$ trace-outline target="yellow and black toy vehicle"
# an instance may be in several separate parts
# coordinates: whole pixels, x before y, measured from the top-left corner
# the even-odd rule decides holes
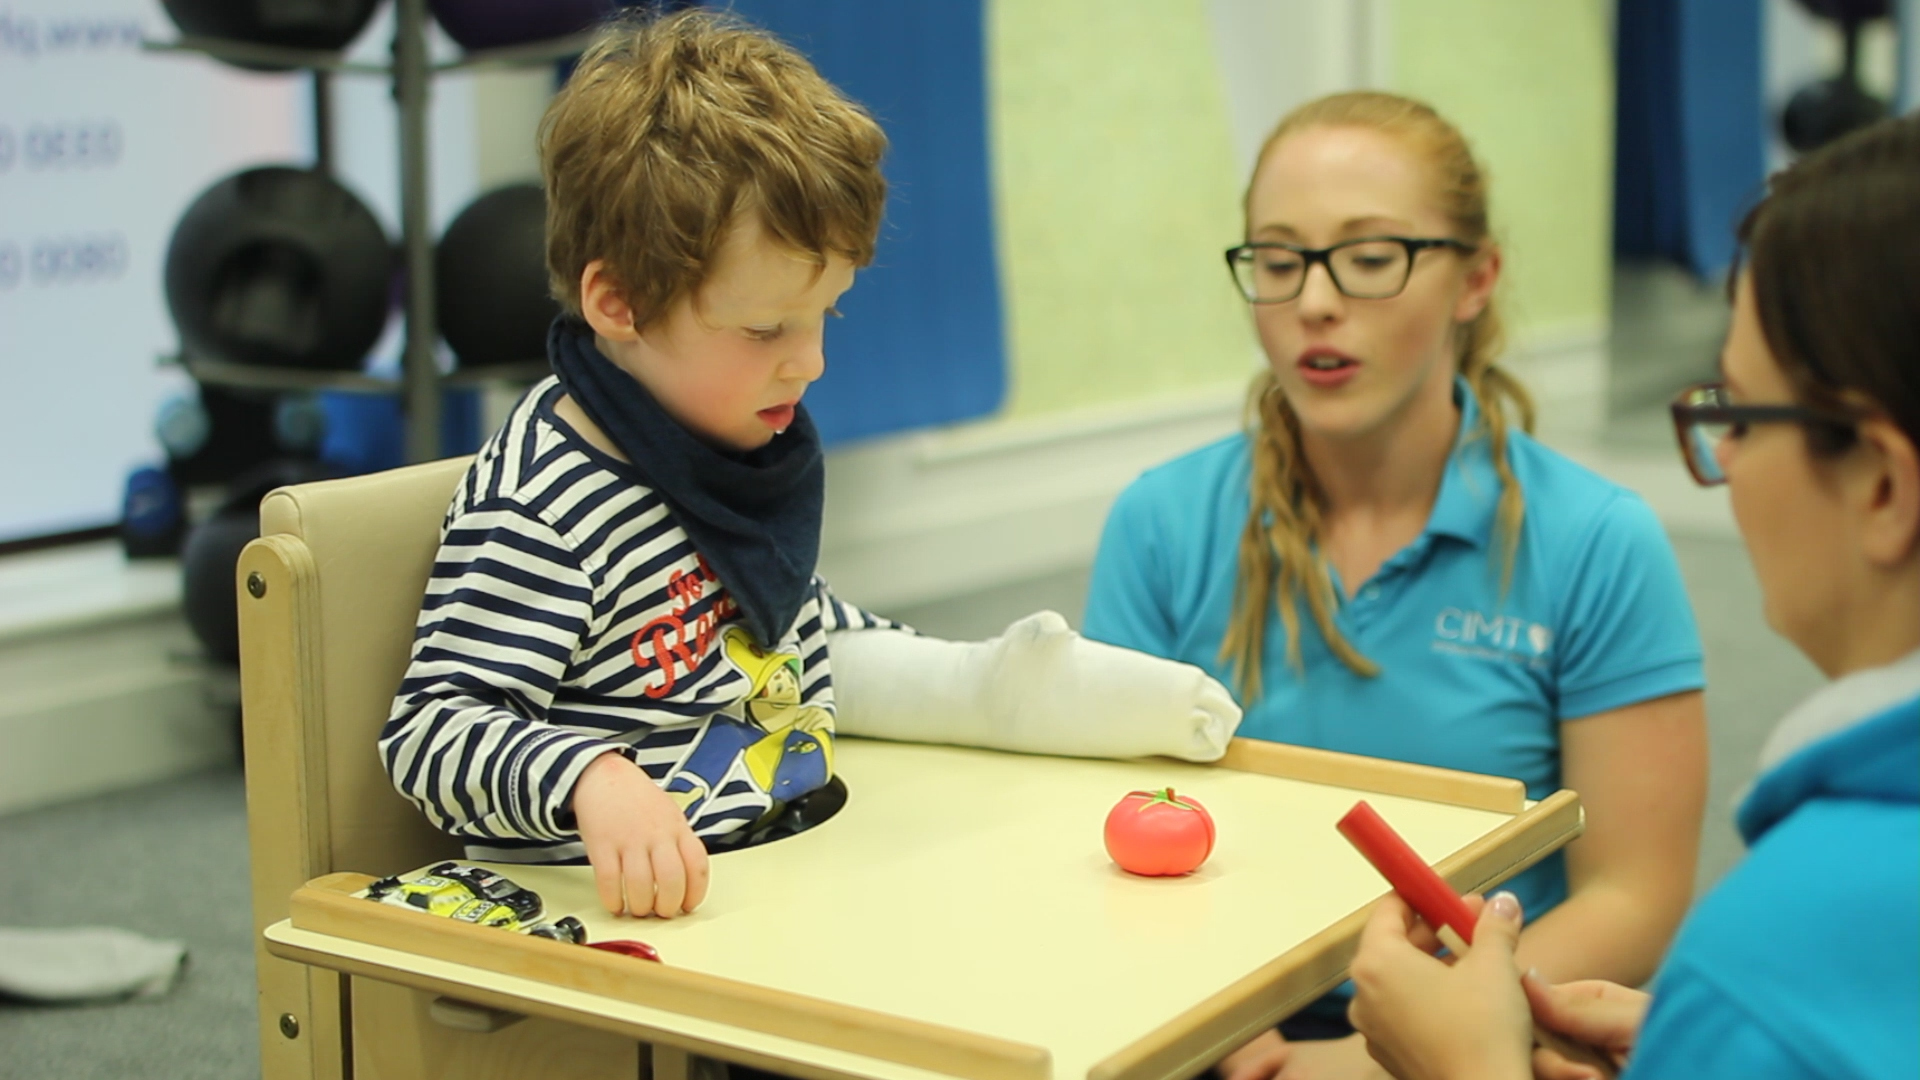
[[[390,876],[376,880],[366,888],[366,898],[473,924],[523,932],[568,943],[584,943],[585,927],[571,915],[548,924],[540,921],[544,906],[538,894],[487,868],[446,861],[412,877]]]

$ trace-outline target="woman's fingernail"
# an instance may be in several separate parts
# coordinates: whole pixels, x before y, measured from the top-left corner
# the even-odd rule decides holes
[[[1501,891],[1494,894],[1489,901],[1489,905],[1492,911],[1501,918],[1511,921],[1517,921],[1521,914],[1520,904],[1516,896],[1510,892]]]

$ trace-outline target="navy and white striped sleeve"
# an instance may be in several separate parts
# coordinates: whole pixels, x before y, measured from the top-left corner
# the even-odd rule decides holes
[[[913,632],[911,628],[902,623],[874,614],[856,606],[844,602],[835,597],[824,579],[815,576],[813,581],[818,599],[823,631],[828,633],[846,630],[875,629],[893,629]]]
[[[569,805],[573,786],[589,762],[620,745],[548,722],[548,711],[581,642],[588,637],[594,616],[594,587],[572,547],[548,524],[517,503],[490,503],[460,514],[449,524],[433,568],[417,627],[412,659],[380,739],[379,751],[396,788],[442,830],[471,839],[565,840],[575,836]]]

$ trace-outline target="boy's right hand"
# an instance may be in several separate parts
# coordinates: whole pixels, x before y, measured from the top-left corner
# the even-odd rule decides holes
[[[693,910],[704,900],[709,884],[709,856],[678,806],[648,775],[619,752],[601,754],[582,772],[572,794],[572,807],[603,905],[612,913],[669,918]]]

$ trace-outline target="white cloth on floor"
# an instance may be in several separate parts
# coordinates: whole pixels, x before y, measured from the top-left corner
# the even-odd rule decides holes
[[[1242,714],[1228,690],[1198,667],[1083,638],[1056,612],[1043,611],[1016,621],[1000,636],[983,642],[954,642],[892,630],[846,630],[828,634],[838,733],[903,741],[934,742],[1064,756],[1125,758],[1162,755],[1207,762],[1222,756]]]
[[[0,993],[43,1002],[64,1002],[127,997],[147,998],[164,994],[172,986],[186,960],[187,950],[182,942],[157,940],[117,928],[93,927],[29,929],[0,927]]]

